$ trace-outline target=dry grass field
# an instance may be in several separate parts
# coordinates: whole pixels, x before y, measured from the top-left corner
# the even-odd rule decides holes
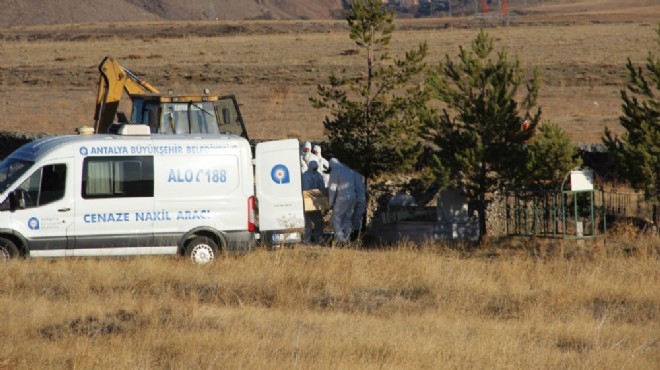
[[[137,258],[14,260],[0,266],[0,369],[585,369],[660,369],[660,237],[612,233],[586,242],[523,240],[521,248],[505,241],[474,249],[452,245],[403,243],[390,249],[299,247],[272,251],[260,249],[242,257],[224,257],[207,267],[194,266],[182,258]],[[0,29],[0,130],[68,134],[81,125],[92,125],[98,75],[97,65],[108,54],[164,91],[197,92],[207,87],[216,93],[237,95],[251,137],[323,140],[322,112],[313,109],[307,100],[334,69],[356,74],[364,68],[364,56],[356,55],[343,21],[194,21],[25,26]],[[429,66],[458,53],[459,44],[467,47],[483,25],[496,40],[496,46],[519,58],[524,69],[541,68],[543,82],[540,99],[544,119],[561,125],[575,142],[600,142],[605,125],[619,132],[620,90],[624,87],[626,58],[641,65],[650,49],[659,54],[655,29],[660,16],[658,0],[629,0],[639,6],[612,9],[613,0],[565,1],[514,14],[508,26],[472,18],[400,19],[391,47],[394,57],[424,41],[429,42]]]
[[[336,249],[309,247],[271,251],[262,250],[237,258],[223,258],[210,267],[197,267],[184,260],[171,258],[14,260],[0,268],[0,369],[487,369],[658,369],[660,358],[660,238],[648,237],[630,243],[599,239],[581,246],[570,242],[542,243],[534,240],[529,250],[507,248],[470,251],[441,245],[402,245],[386,250]]]

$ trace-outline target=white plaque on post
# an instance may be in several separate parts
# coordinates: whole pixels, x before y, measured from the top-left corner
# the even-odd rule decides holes
[[[571,191],[591,191],[594,189],[593,182],[593,171],[589,169],[573,171],[570,172]]]

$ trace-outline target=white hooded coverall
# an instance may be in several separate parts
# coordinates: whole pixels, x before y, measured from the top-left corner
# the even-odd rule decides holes
[[[331,170],[328,190],[329,194],[329,204],[332,211],[332,215],[331,219],[336,242],[340,243],[344,243],[348,242],[352,228],[352,217],[354,210],[356,197],[354,176],[352,170],[338,161],[336,158],[332,158],[329,163]]]
[[[322,148],[318,145],[314,145],[312,151],[313,154],[315,155],[319,165],[318,171],[322,174],[326,189],[329,185],[329,178],[330,176],[328,171],[329,167],[329,163],[322,155]]]
[[[356,200],[355,204],[354,213],[352,217],[352,226],[353,230],[358,231],[362,230],[362,219],[366,210],[366,191],[364,183],[364,177],[358,172],[354,170],[354,177],[356,193]]]
[[[308,168],[308,164],[310,160],[311,160],[313,155],[311,151],[312,147],[311,143],[308,141],[306,142],[305,142],[301,151],[300,159],[301,161],[301,173],[304,173]]]

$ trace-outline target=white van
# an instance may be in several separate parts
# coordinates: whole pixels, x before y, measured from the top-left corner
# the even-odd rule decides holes
[[[255,161],[248,140],[234,135],[151,135],[146,125],[126,125],[113,134],[76,135],[45,138],[24,145],[0,163],[0,260],[18,256],[35,257],[175,254],[188,255],[195,263],[209,263],[220,252],[240,252],[249,250],[260,235],[277,242],[298,242],[304,228],[303,201],[300,182],[299,143],[294,139],[262,143],[257,146]]]

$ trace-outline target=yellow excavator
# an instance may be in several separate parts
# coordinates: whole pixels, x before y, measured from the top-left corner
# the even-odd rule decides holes
[[[179,134],[206,134],[229,133],[249,139],[235,95],[218,96],[209,94],[207,88],[202,95],[176,95],[171,91],[164,95],[151,84],[129,70],[112,57],[105,57],[99,66],[100,74],[94,119],[94,130],[98,133],[112,132],[115,127],[115,119],[118,123],[139,124],[149,125],[152,133]],[[130,119],[117,109],[125,91],[132,103]]]

